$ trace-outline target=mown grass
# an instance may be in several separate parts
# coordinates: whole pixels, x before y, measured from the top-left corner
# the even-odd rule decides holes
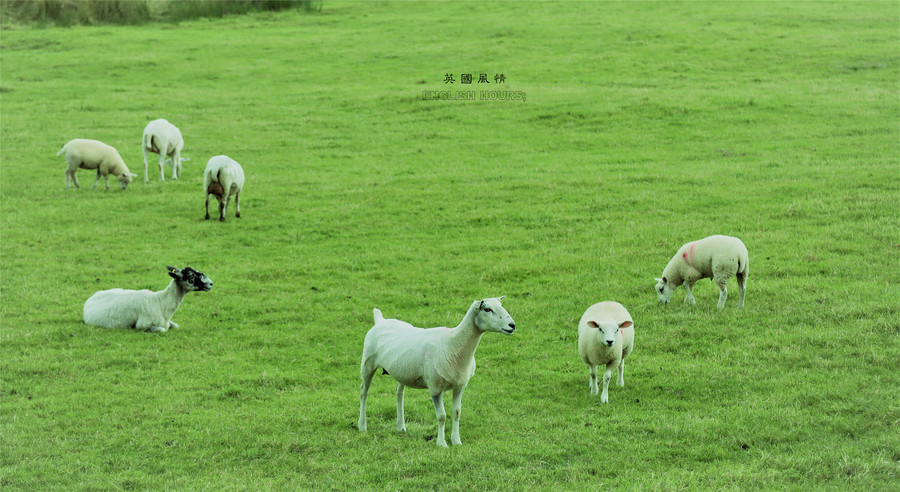
[[[327,2],[320,16],[288,11],[183,23],[2,31],[0,92],[0,384],[0,482],[4,489],[541,489],[650,488],[654,489],[893,488],[898,478],[898,219],[898,6],[894,3],[666,3],[660,4]],[[463,399],[462,447],[436,449],[434,410],[424,392],[407,392],[408,434],[393,433],[394,386],[388,377],[376,377],[369,400],[369,434],[356,431],[359,351],[374,308],[424,327],[454,325],[472,299],[503,294],[519,329],[512,337],[485,335],[476,357],[479,368]],[[139,142],[144,124],[163,116],[182,128],[189,160],[179,182],[137,181],[126,191],[64,190],[63,161],[54,154],[70,138],[98,138],[118,148],[133,172],[143,175]],[[681,243],[717,232],[740,236],[751,251],[748,305],[716,312],[713,284],[697,284],[697,306],[656,305],[652,281]],[[114,287],[162,289],[166,264],[191,265],[214,278],[213,291],[188,295],[174,319],[182,328],[161,335],[83,326],[81,304],[95,291]],[[608,298],[629,307],[638,333],[624,388],[611,388],[608,406],[588,395],[587,369],[575,353],[576,322],[587,305]],[[210,156],[224,153],[243,163],[247,176],[240,220],[203,222],[202,168]],[[505,74],[507,82],[473,90],[524,91],[526,101],[422,101],[422,91],[462,90],[459,73]]]

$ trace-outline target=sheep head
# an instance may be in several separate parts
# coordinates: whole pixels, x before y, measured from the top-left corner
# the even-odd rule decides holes
[[[657,282],[655,289],[660,303],[667,304],[671,298],[674,292],[674,287],[670,286],[666,277],[661,278],[656,278]]]
[[[477,302],[477,312],[475,318],[475,323],[476,327],[483,331],[490,331],[503,333],[509,335],[515,331],[515,323],[507,311],[501,306],[501,301],[505,296],[497,298],[488,298]]]
[[[171,266],[167,266],[168,274],[179,283],[182,288],[187,291],[210,291],[212,287],[213,283],[206,275],[190,267],[180,269]]]
[[[595,328],[598,330],[597,335],[598,342],[608,347],[612,347],[616,340],[616,332],[622,329],[627,328],[633,325],[632,321],[626,320],[620,324],[610,321],[597,321],[591,320],[586,323],[588,327]]]

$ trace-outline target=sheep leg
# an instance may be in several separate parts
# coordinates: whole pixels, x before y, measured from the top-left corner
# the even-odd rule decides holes
[[[95,181],[92,187],[92,189],[96,189],[96,187],[101,177],[101,173],[99,169],[98,167],[98,169]]]
[[[624,387],[625,383],[624,382],[624,357],[622,358],[618,366],[617,385],[617,386],[622,387]]]
[[[176,149],[173,154],[172,169],[172,179],[177,180],[181,172],[181,165],[180,152]]]
[[[402,383],[398,383],[396,395],[397,399],[397,421],[396,423],[398,432],[404,432],[407,430],[405,425],[404,408],[404,399],[405,387]]]
[[[227,202],[230,197],[226,196],[219,200],[219,212],[220,216],[219,220],[221,221],[225,221],[225,212],[227,208]]]
[[[167,331],[167,327],[155,326],[151,326],[148,331],[159,333],[163,333]]]
[[[170,321],[168,323],[168,328],[170,329],[175,328],[179,328],[179,326],[177,323]]]
[[[70,170],[66,169],[68,170],[65,172],[66,184],[66,189],[69,189],[70,185],[70,181],[74,183],[75,188],[80,188],[74,170]]]
[[[446,414],[443,403],[443,397],[442,399],[443,392],[440,392],[435,395],[431,395],[435,409],[438,425],[437,442],[437,446],[448,447],[445,437],[445,428]]]
[[[739,289],[739,300],[738,307],[741,308],[744,306],[744,301],[746,289],[746,284],[747,278],[746,274],[738,274],[737,278]]]
[[[208,220],[209,220],[210,216],[208,210],[210,193],[208,191],[206,194],[206,210],[205,219]]]
[[[715,280],[720,290],[720,295],[717,306],[718,309],[723,309],[727,298],[727,278],[723,279],[720,278]]]
[[[597,395],[599,392],[597,381],[597,366],[593,365],[590,365],[590,372],[589,387],[591,395]]]
[[[461,413],[461,402],[463,391],[465,390],[465,386],[464,386],[454,389],[452,403],[452,420],[451,443],[454,445],[460,445],[461,443],[459,428]]]
[[[603,376],[603,389],[601,395],[601,403],[608,403],[608,391],[609,383],[611,379],[612,371],[608,365]]]
[[[147,148],[142,146],[143,155],[144,161],[144,175],[145,177],[144,182],[147,183],[149,182],[148,167],[148,152]]]
[[[239,202],[240,191],[240,189],[235,195],[236,219],[241,217]]]
[[[366,411],[366,403],[370,385],[376,369],[373,367],[369,368],[364,362],[361,369],[361,378],[362,380],[360,392],[360,413],[358,421],[358,429],[362,432],[367,432]]]
[[[685,281],[683,285],[684,285],[686,291],[686,295],[684,301],[686,304],[693,305],[695,304],[695,300],[692,294],[693,283]]]
[[[160,177],[161,181],[164,181],[164,170],[165,160],[166,154],[164,149],[160,147],[159,152],[159,167]]]

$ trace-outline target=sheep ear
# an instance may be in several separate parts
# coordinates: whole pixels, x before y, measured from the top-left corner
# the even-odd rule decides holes
[[[502,301],[505,297],[505,295],[501,295],[498,299],[498,300]]]
[[[658,282],[662,282],[664,280],[660,278],[656,278],[654,279]]]
[[[619,328],[627,328],[633,325],[632,321],[625,321],[619,325]]]
[[[167,265],[168,274],[172,277],[176,279],[180,279],[180,270],[175,267],[169,266]]]
[[[592,321],[588,321],[587,324],[589,327],[598,328],[599,328],[599,326],[596,322],[591,320]]]

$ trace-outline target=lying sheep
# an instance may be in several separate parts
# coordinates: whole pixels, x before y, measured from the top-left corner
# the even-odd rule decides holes
[[[205,220],[210,218],[208,207],[210,193],[218,199],[219,207],[220,221],[224,221],[227,207],[232,195],[235,196],[236,218],[241,218],[239,199],[244,182],[244,174],[242,168],[237,162],[226,156],[222,155],[210,158],[204,172],[204,188],[206,195],[206,211]]]
[[[180,305],[186,293],[190,291],[210,291],[213,283],[206,275],[189,267],[183,269],[167,266],[168,273],[173,279],[163,291],[111,289],[97,292],[84,303],[84,323],[107,328],[133,328],[155,332],[165,332],[170,328],[178,328],[177,324],[170,320]]]
[[[180,156],[184,143],[180,130],[175,126],[164,119],[157,119],[148,123],[143,131],[142,142],[142,148],[144,160],[145,183],[149,182],[148,163],[148,153],[153,152],[159,154],[159,166],[160,180],[164,182],[164,168],[167,156],[171,158],[172,172],[172,178],[177,180],[181,173],[183,159]]]
[[[625,358],[633,351],[634,335],[633,321],[627,310],[619,302],[605,301],[593,305],[586,310],[578,325],[578,348],[581,358],[590,368],[590,381],[589,386],[592,396],[599,392],[597,380],[597,366],[605,366],[601,403],[608,403],[608,388],[613,368],[618,368],[617,386],[624,387],[624,376]]]
[[[739,238],[720,235],[714,235],[682,246],[665,267],[662,278],[657,278],[656,289],[659,301],[667,304],[678,286],[683,284],[686,290],[685,303],[696,304],[691,291],[695,282],[703,278],[711,278],[721,290],[717,308],[723,309],[727,296],[727,283],[732,276],[736,276],[740,292],[738,307],[743,307],[745,295],[747,278],[749,274],[749,259],[747,249]]]
[[[55,154],[60,157],[64,152],[67,165],[65,175],[66,189],[70,188],[70,181],[74,182],[75,188],[80,188],[75,172],[80,169],[97,169],[97,177],[92,188],[96,188],[101,176],[105,179],[106,189],[109,189],[108,175],[113,174],[119,180],[123,191],[136,175],[131,173],[116,149],[100,141],[87,139],[73,139],[68,142]]]
[[[420,329],[400,320],[384,318],[380,310],[373,310],[375,324],[368,332],[365,338],[361,366],[362,378],[358,427],[361,432],[366,432],[366,402],[370,384],[376,369],[380,367],[397,381],[397,431],[406,431],[403,406],[405,387],[429,389],[435,409],[438,423],[437,444],[446,447],[445,432],[446,415],[443,403],[443,392],[449,389],[453,389],[451,442],[456,445],[460,444],[459,427],[462,394],[475,370],[474,354],[483,333],[488,331],[512,334],[515,329],[515,323],[501,304],[502,296],[473,302],[462,321],[454,328],[440,328]]]

